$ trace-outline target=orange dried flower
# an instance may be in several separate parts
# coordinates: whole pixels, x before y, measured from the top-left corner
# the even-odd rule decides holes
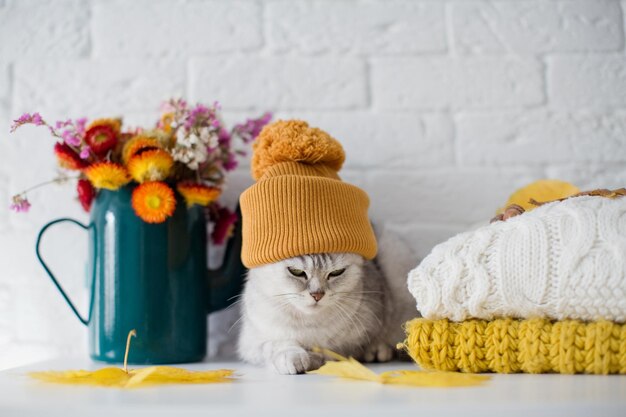
[[[207,186],[203,184],[188,182],[182,182],[177,185],[177,190],[184,198],[188,206],[191,206],[195,204],[202,206],[206,206],[219,198],[221,192],[220,188]]]
[[[85,174],[94,187],[99,188],[103,188],[111,190],[116,190],[130,182],[131,179],[126,169],[122,165],[111,162],[98,162],[87,167],[84,171]]]
[[[148,223],[162,223],[175,212],[176,205],[176,201],[173,190],[163,182],[154,181],[144,183],[135,188],[132,195],[132,206],[137,216]]]
[[[147,181],[161,181],[168,177],[170,173],[174,163],[172,156],[167,151],[160,149],[151,149],[142,152],[131,157],[128,162],[127,167],[130,174],[137,182],[141,183]]]
[[[161,148],[159,142],[155,139],[140,135],[132,138],[127,141],[124,145],[122,152],[122,159],[125,165],[130,159],[138,153],[143,150],[150,149],[157,149]]]
[[[169,112],[167,113],[162,114],[158,127],[164,131],[164,132],[169,133],[172,131],[172,123],[174,120],[174,113]]]

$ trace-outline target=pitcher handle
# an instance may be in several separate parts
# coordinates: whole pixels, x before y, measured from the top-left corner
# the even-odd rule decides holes
[[[40,246],[43,235],[49,227],[62,222],[70,222],[87,231],[90,227],[70,218],[61,218],[48,222],[39,232],[36,242],[36,254],[39,261],[42,266],[75,315],[84,325],[88,325],[91,318],[91,307],[93,300],[93,288],[91,288],[91,298],[89,308],[89,314],[87,319],[83,318],[50,269],[42,257],[40,251]],[[92,281],[92,287],[93,285],[93,279]]]
[[[238,218],[232,235],[229,239],[227,243],[223,262],[221,267],[215,270],[208,270],[207,275],[210,292],[208,312],[215,312],[229,307],[242,292],[244,281],[244,277],[247,271],[241,260],[242,236],[242,230],[241,211],[239,205],[236,211]]]

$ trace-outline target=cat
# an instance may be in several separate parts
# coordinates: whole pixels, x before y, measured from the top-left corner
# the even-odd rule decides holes
[[[323,354],[312,351],[314,347],[326,348],[345,356],[351,356],[365,362],[388,361],[395,357],[395,345],[404,339],[402,323],[418,315],[414,301],[406,287],[407,273],[415,264],[407,247],[395,236],[388,232],[379,238],[379,252],[375,261],[366,261],[362,256],[351,253],[328,253],[304,255],[250,269],[240,303],[242,307],[241,327],[238,343],[238,353],[241,359],[252,364],[269,366],[281,374],[298,374],[319,368],[324,362]]]

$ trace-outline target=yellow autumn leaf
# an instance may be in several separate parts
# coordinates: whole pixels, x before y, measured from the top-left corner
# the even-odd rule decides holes
[[[571,196],[580,192],[579,188],[565,181],[556,180],[542,179],[527,185],[515,191],[509,198],[505,205],[498,210],[496,214],[502,213],[506,207],[516,204],[522,207],[525,211],[529,211],[537,207],[529,202],[531,199],[539,202],[543,202],[561,199]]]
[[[228,382],[233,380],[234,371],[226,369],[202,371],[196,371],[167,366],[154,366],[128,371],[127,362],[131,338],[136,336],[136,330],[131,330],[128,335],[123,368],[109,367],[93,371],[80,370],[33,372],[29,374],[33,378],[47,382],[75,385],[89,385],[122,388],[135,388],[153,385],[172,384],[200,384]]]
[[[491,378],[486,375],[471,374],[451,372],[423,371],[417,370],[398,370],[396,371],[383,372],[380,376],[385,384],[407,385],[425,387],[450,387],[473,386],[480,385]]]
[[[204,371],[192,371],[181,368],[162,366],[153,366],[155,367],[146,368],[136,371],[128,383],[126,387],[131,387],[143,385],[149,385],[173,383],[184,384],[200,384],[231,381],[234,371],[225,369]]]
[[[93,385],[114,387],[123,385],[129,378],[128,374],[120,368],[108,367],[93,371],[80,370],[58,371],[33,372],[29,374],[33,378],[48,382],[68,384]]]
[[[381,374],[376,373],[353,358],[346,358],[326,349],[313,349],[316,351],[336,360],[329,361],[317,370],[308,372],[314,374],[340,377],[340,378],[374,382],[382,384],[427,387],[450,387],[473,386],[481,385],[491,378],[485,375],[465,374],[448,372],[410,370],[397,370],[385,372]]]
[[[195,371],[165,366],[153,366],[134,370],[129,370],[127,374],[123,369],[112,367],[103,368],[95,371],[78,370],[35,372],[28,374],[33,378],[47,382],[75,385],[88,385],[123,388],[133,388],[153,385],[170,384],[201,384],[232,381],[233,370],[225,370]]]
[[[336,376],[348,379],[352,379],[376,382],[381,382],[379,375],[362,365],[357,361],[351,358],[346,362],[330,361],[317,370],[315,370],[307,373],[331,376]]]

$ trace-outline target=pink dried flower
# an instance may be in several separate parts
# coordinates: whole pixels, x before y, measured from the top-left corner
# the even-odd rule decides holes
[[[238,167],[238,162],[234,153],[228,153],[227,157],[223,164],[223,168],[227,171],[231,171]]]
[[[89,146],[84,146],[81,150],[79,155],[81,159],[88,159],[91,153],[91,150]]]
[[[201,104],[197,104],[190,112],[184,124],[185,128],[189,130],[190,129],[197,124],[203,121],[209,121],[209,124],[212,124],[211,118],[214,117],[214,111],[205,106]]]
[[[45,124],[45,123],[39,113],[28,114],[30,113],[23,113],[19,118],[14,120],[10,130],[11,133],[21,126],[27,124],[33,124],[39,126]]]
[[[65,121],[58,121],[55,123],[55,127],[56,129],[60,129],[69,125],[71,125],[71,119],[69,119]]]
[[[25,196],[21,195],[15,195],[12,199],[12,204],[10,205],[10,209],[16,212],[26,212],[30,209],[31,205],[27,198]]]
[[[55,124],[55,128],[59,130],[64,129],[63,131],[59,132],[51,127],[50,128],[52,134],[63,139],[64,142],[69,145],[75,147],[80,147],[83,141],[87,122],[87,118],[80,118],[73,121],[70,119],[63,121],[57,121]]]
[[[240,136],[245,143],[250,142],[256,138],[259,134],[263,127],[270,121],[272,117],[272,113],[268,112],[256,119],[249,119],[244,123],[235,125],[233,129],[233,134]]]
[[[231,135],[227,130],[222,127],[218,130],[218,141],[220,145],[225,146],[229,146],[229,145],[231,141]]]
[[[182,112],[187,110],[187,102],[182,99],[171,99],[162,103],[160,108],[161,112],[166,113],[173,113]]]
[[[62,131],[61,136],[66,144],[73,146],[79,146],[81,142],[81,137],[73,130],[67,129],[69,130]]]
[[[75,124],[77,133],[82,134],[86,131],[87,118],[82,118],[76,119]]]

